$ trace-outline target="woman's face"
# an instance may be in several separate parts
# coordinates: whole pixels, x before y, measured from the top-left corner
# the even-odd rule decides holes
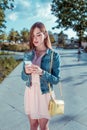
[[[42,33],[44,32],[41,32],[39,28],[36,27],[33,32],[33,43],[35,47],[39,47],[42,46],[43,48],[44,44],[45,34]]]

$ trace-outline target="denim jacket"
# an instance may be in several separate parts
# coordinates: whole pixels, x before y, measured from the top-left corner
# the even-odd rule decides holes
[[[59,76],[60,68],[60,62],[58,53],[54,51],[55,50],[47,49],[46,54],[42,57],[41,62],[41,66],[40,66],[43,71],[43,73],[40,77],[40,86],[42,93],[43,94],[49,92],[48,82],[49,83],[50,83],[51,88],[53,91],[53,84],[57,84],[59,81],[60,74]],[[24,61],[27,60],[32,61],[35,55],[35,52],[33,51],[31,51],[24,54],[23,66],[23,69],[21,74],[21,78],[25,81],[26,81],[26,86],[30,87],[31,83],[31,76],[30,74],[26,74],[25,71],[24,67],[25,65]],[[51,58],[52,50],[53,52],[53,59],[51,73],[49,72],[50,70],[50,66]]]

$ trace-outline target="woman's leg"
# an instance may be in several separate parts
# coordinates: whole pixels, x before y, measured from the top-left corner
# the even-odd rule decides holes
[[[49,130],[49,129],[48,125],[49,121],[48,119],[42,118],[43,119],[39,119],[39,122],[40,130]]]
[[[39,126],[38,119],[31,119],[29,115],[28,118],[30,122],[30,130],[38,130],[38,124]]]

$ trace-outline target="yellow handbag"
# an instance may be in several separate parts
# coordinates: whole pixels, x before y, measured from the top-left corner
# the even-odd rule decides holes
[[[64,114],[64,100],[53,99],[55,98],[52,97],[51,90],[50,92],[50,96],[51,98],[49,102],[48,109],[50,116],[53,116],[59,114]]]
[[[50,85],[50,82],[48,85],[51,99],[50,99],[48,107],[48,109],[50,116],[53,116],[59,114],[64,114],[64,100],[59,100],[55,99],[52,97],[52,93]],[[52,64],[53,58],[53,54],[52,52],[51,59],[50,71],[51,73]],[[62,98],[62,91],[61,86],[61,82],[59,82],[60,92]]]

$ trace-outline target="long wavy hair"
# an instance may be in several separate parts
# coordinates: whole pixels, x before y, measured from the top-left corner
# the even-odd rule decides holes
[[[33,43],[33,34],[34,30],[36,27],[40,29],[40,31],[46,35],[46,38],[44,39],[44,43],[46,47],[52,49],[51,43],[48,32],[47,32],[44,24],[40,22],[37,22],[33,24],[30,30],[29,39],[29,44],[30,50],[34,49],[35,47]]]

